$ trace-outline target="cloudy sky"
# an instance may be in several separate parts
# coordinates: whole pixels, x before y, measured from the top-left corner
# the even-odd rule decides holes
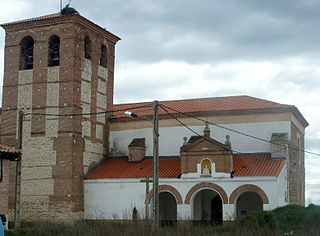
[[[248,95],[297,106],[310,124],[306,131],[306,149],[310,151],[320,153],[320,34],[319,26],[320,20],[320,1],[316,0],[230,0],[226,1],[207,0],[93,0],[89,4],[87,0],[73,0],[71,6],[75,8],[85,17],[93,21],[122,38],[116,49],[115,97],[116,103],[203,97],[238,95]],[[0,0],[0,22],[3,23],[58,12],[61,0]],[[306,154],[306,203],[320,203],[320,157]],[[0,31],[0,77],[3,77],[3,62],[4,30]],[[68,0],[63,0],[66,5]]]

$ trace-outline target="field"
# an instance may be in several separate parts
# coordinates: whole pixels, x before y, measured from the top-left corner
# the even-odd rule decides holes
[[[80,236],[103,236],[108,235],[113,236],[146,236],[150,235],[163,236],[187,236],[222,235],[226,236],[233,235],[253,235],[251,236],[268,235],[320,235],[320,207],[312,204],[307,207],[294,205],[290,205],[270,211],[253,212],[244,218],[231,224],[215,227],[194,227],[191,222],[184,222],[178,223],[176,227],[161,228],[157,231],[153,231],[150,225],[143,221],[115,223],[94,221],[85,221],[77,222],[73,225],[57,224],[50,222],[38,222],[31,228],[24,229],[20,232],[7,232],[7,236],[67,236],[71,236],[75,235]]]

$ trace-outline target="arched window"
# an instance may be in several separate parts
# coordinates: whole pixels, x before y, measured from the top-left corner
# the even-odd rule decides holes
[[[49,38],[48,51],[48,66],[59,66],[59,58],[60,38],[58,36],[54,35],[53,35]]]
[[[20,70],[24,70],[33,69],[33,57],[34,41],[32,37],[30,36],[26,36],[21,40],[20,47]]]
[[[104,67],[107,67],[107,49],[105,45],[103,45],[102,47],[101,45],[100,60],[100,65]]]
[[[92,46],[91,41],[89,37],[85,37],[85,46],[84,44],[85,48],[84,47],[85,51],[85,55],[84,55],[86,59],[91,60],[92,48]]]

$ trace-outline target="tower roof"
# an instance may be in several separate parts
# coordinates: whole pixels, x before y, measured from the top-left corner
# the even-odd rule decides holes
[[[102,34],[107,35],[110,40],[115,43],[119,40],[121,40],[122,39],[113,34],[105,29],[82,16],[73,8],[69,8],[65,9],[65,8],[60,12],[51,14],[32,18],[15,21],[6,23],[0,25],[2,27],[6,30],[13,30],[20,29],[37,26],[43,26],[53,24],[61,23],[65,22],[76,21],[85,25],[90,28],[94,28],[99,32]]]

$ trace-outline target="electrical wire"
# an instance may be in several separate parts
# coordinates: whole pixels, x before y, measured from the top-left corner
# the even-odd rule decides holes
[[[262,138],[239,131],[233,129],[220,125],[205,120],[189,114],[185,112],[181,112],[175,109],[165,105],[161,104],[160,103],[160,107],[164,108],[163,107],[175,112],[179,114],[183,114],[184,115],[198,120],[215,126],[232,132],[248,137],[259,140],[260,141],[276,145],[286,147],[286,145],[275,143],[271,141],[263,139]],[[313,152],[288,146],[288,150],[289,149],[296,151],[302,152],[317,156],[320,156],[320,154],[318,153]],[[170,113],[169,111],[168,115]]]
[[[125,109],[110,110],[98,112],[84,113],[75,113],[65,114],[47,113],[34,113],[32,112],[24,114],[24,116],[30,115],[41,116],[52,116],[59,117],[76,116],[80,116],[93,115],[97,115],[109,113],[113,113],[123,111],[139,109],[148,107],[152,107],[154,105],[150,104],[152,105],[147,105],[134,107],[124,108]]]
[[[160,108],[164,110],[167,114],[173,118],[186,128],[198,136],[203,138],[207,141],[211,143],[215,144],[212,140],[206,137],[205,137],[189,127],[189,126],[185,124],[180,120],[172,114],[164,107],[163,108],[160,104]],[[244,154],[240,152],[229,148],[226,148],[230,151],[235,152],[239,154]]]

